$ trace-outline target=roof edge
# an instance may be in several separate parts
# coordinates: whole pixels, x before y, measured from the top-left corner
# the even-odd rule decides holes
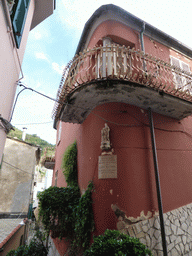
[[[176,39],[165,33],[148,23],[132,14],[117,6],[112,4],[106,4],[108,5],[103,5],[96,10],[85,24],[77,49],[75,54],[77,54],[82,51],[84,47],[89,34],[90,28],[97,18],[99,18],[103,13],[111,11],[116,13],[117,14],[126,21],[129,21],[129,23],[136,24],[141,30],[144,22],[145,24],[145,30],[144,34],[148,36],[152,37],[159,42],[162,43],[171,48],[173,48],[192,58],[192,48],[189,47]]]

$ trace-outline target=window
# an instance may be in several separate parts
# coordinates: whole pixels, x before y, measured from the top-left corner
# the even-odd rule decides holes
[[[26,19],[29,6],[30,0],[16,0],[14,6],[13,5],[13,10],[11,16],[12,23],[14,35],[16,42],[17,48],[21,47],[20,46],[22,35],[24,28]]]
[[[59,121],[58,130],[57,144],[58,145],[61,139],[62,125],[62,121]]]
[[[115,43],[108,37],[104,38],[103,39],[103,45],[104,47],[102,51],[98,53],[96,70],[97,78],[106,77],[111,76],[109,75],[122,76],[129,70],[130,70],[131,64],[131,60],[127,55],[125,51],[121,46],[121,45]],[[109,48],[104,48],[107,47]]]
[[[1,171],[3,160],[4,154],[3,153],[1,160],[0,165],[0,169]]]
[[[58,169],[55,173],[55,186],[57,187],[58,174]]]
[[[190,81],[187,77],[187,75],[182,74],[178,71],[179,72],[175,71],[173,74],[176,86],[176,89],[178,89],[182,88],[183,90],[187,90],[187,89],[191,91],[192,85]],[[180,69],[188,73],[190,73],[190,69],[189,65],[182,61],[176,58],[171,56],[171,64]]]
[[[24,245],[24,235],[21,235],[20,240],[20,246],[23,245]]]

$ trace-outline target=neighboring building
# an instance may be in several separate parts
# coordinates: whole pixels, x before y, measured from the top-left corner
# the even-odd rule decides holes
[[[38,207],[38,201],[39,201],[37,197],[39,193],[50,187],[52,184],[52,182],[53,170],[49,169],[47,169],[44,167],[42,167],[36,166],[35,176],[34,181],[33,198],[33,209]],[[43,174],[40,173],[43,172]]]
[[[44,153],[42,157],[41,156],[41,161],[39,165],[37,166],[36,167],[34,182],[33,201],[33,208],[36,208],[38,205],[38,200],[37,195],[44,190],[48,188],[52,185],[52,182],[53,170],[55,162],[55,148],[53,147],[48,147],[44,149]]]
[[[0,29],[1,33],[0,44],[0,129],[0,159],[2,158],[2,154],[6,138],[6,134],[11,128],[10,122],[12,108],[18,81],[23,78],[23,75],[21,67],[26,45],[29,32],[32,29],[52,14],[55,7],[55,0],[15,0],[12,7],[8,7],[7,0],[2,0],[0,3]]]
[[[11,219],[0,219],[0,256],[6,256],[7,254],[10,250],[18,248],[20,245],[24,245],[25,243],[26,237],[27,239],[28,225],[27,220],[23,220],[22,218],[18,218],[14,219],[10,218]]]
[[[30,144],[20,140],[11,138],[7,138],[4,150],[3,159],[0,171],[0,215],[19,215],[21,214],[27,217],[29,206],[31,202],[32,197],[31,193],[32,193],[35,167],[39,158],[40,151],[39,147]]]
[[[192,115],[192,50],[168,35],[120,8],[113,5],[104,5],[97,10],[86,23],[76,52],[77,56],[71,61],[64,71],[58,93],[58,102],[54,110],[54,126],[57,130],[57,144],[52,185],[67,186],[61,168],[62,156],[68,146],[76,140],[78,149],[78,180],[81,191],[85,190],[90,180],[94,180],[93,206],[95,219],[96,235],[103,233],[107,229],[119,229],[128,234],[137,237],[153,251],[153,256],[162,255],[166,247],[165,242],[162,249],[163,232],[165,228],[168,255],[187,255],[192,249],[192,217]],[[155,179],[154,167],[155,147],[152,149],[153,122],[155,127],[156,145],[159,170],[161,193],[158,194],[158,199],[162,194],[162,200],[164,216],[164,223],[159,221],[158,213],[162,213],[157,198],[156,188],[159,179]],[[55,245],[61,255],[61,243],[56,239]],[[150,118],[152,109],[154,119]]]
[[[35,166],[40,158],[40,151],[39,147],[30,144],[20,140],[7,137],[4,150],[3,158],[0,170],[0,255],[4,256],[12,249],[16,249],[20,245],[24,244],[27,237],[28,227],[27,220],[23,220],[28,217],[28,213],[31,205],[32,205],[32,195],[34,174],[35,170]]]

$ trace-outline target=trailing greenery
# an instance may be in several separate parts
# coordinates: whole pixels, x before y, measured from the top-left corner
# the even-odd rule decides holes
[[[62,238],[64,237],[71,241],[71,246],[70,255],[77,255],[73,252],[84,250],[88,247],[90,243],[91,233],[94,228],[94,218],[92,207],[92,197],[93,183],[91,182],[88,187],[84,195],[80,196],[80,192],[78,187],[67,187],[65,188],[51,187],[42,192],[38,195],[39,201],[39,215],[44,226],[46,231],[49,233],[50,231],[53,238],[57,237]]]
[[[49,187],[49,188],[38,194],[39,204],[39,216],[40,216],[45,229],[49,234],[50,230],[52,233],[52,237],[59,237],[61,238],[66,236],[70,238],[73,236],[73,232],[75,223],[74,218],[74,212],[79,202],[80,196],[80,192],[78,187]]]
[[[12,250],[6,255],[9,256],[43,256],[47,256],[48,254],[48,248],[45,247],[43,243],[43,242],[45,239],[44,234],[39,231],[38,230],[35,234],[34,238],[31,241],[29,245],[25,245],[19,246],[16,250]]]
[[[76,247],[85,249],[89,247],[91,234],[94,229],[94,217],[92,207],[92,196],[93,184],[94,183],[90,182],[84,195],[82,195],[76,208],[74,212],[74,217],[76,221],[75,220],[74,235],[71,245],[74,250]]]
[[[116,230],[106,230],[104,234],[97,236],[99,237],[94,237],[94,243],[84,252],[84,256],[104,256],[108,255],[113,256],[129,256],[127,255],[134,256],[145,256],[147,255],[152,256],[152,254],[150,250],[146,248],[146,246],[139,241],[139,239],[131,237],[127,235],[123,234]]]
[[[76,140],[73,144],[69,145],[65,152],[63,156],[62,163],[62,164],[61,168],[63,169],[63,173],[65,177],[66,181],[69,187],[70,186],[78,186],[78,182],[77,167],[77,145]]]
[[[87,249],[90,244],[91,233],[94,228],[94,218],[92,206],[92,196],[93,184],[94,183],[90,182],[84,195],[80,196],[80,190],[78,185],[77,172],[77,145],[75,141],[74,143],[67,148],[63,156],[62,167],[65,178],[68,186],[60,188],[58,187],[51,187],[42,192],[38,195],[39,201],[39,215],[44,225],[45,229],[49,234],[50,231],[53,238],[59,237],[60,238],[66,237],[70,242],[70,246],[69,255],[77,255],[77,252],[81,252],[86,249]]]

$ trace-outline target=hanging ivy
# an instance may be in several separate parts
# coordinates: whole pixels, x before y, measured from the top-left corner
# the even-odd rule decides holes
[[[74,212],[76,222],[75,223],[74,231],[75,235],[73,241],[71,245],[75,249],[76,247],[85,249],[89,247],[91,234],[93,232],[94,228],[94,217],[92,207],[92,196],[93,184],[94,183],[90,182],[84,195],[80,198],[79,203],[76,208]]]
[[[70,255],[76,255],[75,253],[78,251],[84,250],[89,247],[90,242],[91,234],[94,228],[94,217],[92,207],[92,195],[93,183],[91,182],[88,187],[84,195],[80,196],[80,192],[78,187],[67,187],[65,188],[51,187],[42,192],[38,195],[39,201],[39,215],[44,226],[46,231],[51,233],[52,239],[57,237],[62,238],[64,237],[71,241],[71,246]]]
[[[88,248],[90,244],[91,233],[94,228],[94,218],[92,206],[92,198],[93,182],[90,182],[83,196],[80,195],[80,190],[78,185],[77,172],[77,145],[75,141],[73,144],[68,147],[63,156],[62,167],[68,187],[51,187],[42,192],[38,195],[39,201],[39,215],[45,228],[48,233],[51,232],[52,239],[57,237],[62,238],[64,237],[71,241],[70,246],[69,255],[77,255],[77,253],[81,252]]]
[[[49,233],[51,230],[52,237],[67,237],[65,236],[71,237],[74,229],[74,210],[79,203],[80,196],[80,192],[78,187],[49,187],[49,188],[38,194],[39,204],[39,215],[44,226],[46,231]]]
[[[65,177],[66,181],[69,187],[70,186],[78,186],[78,180],[77,163],[77,145],[76,140],[73,144],[69,145],[64,154],[63,155],[62,163],[61,168],[63,169],[63,173]]]

